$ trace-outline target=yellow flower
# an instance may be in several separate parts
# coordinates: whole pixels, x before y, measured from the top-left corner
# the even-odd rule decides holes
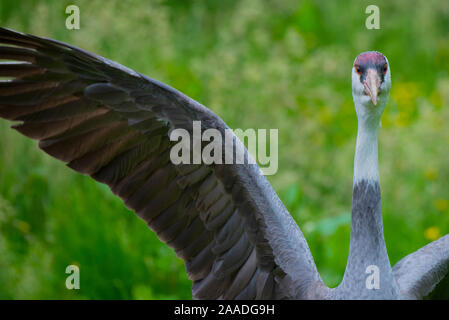
[[[392,95],[394,99],[398,104],[400,111],[406,111],[404,112],[410,111],[409,108],[415,103],[415,99],[419,96],[419,90],[420,92],[419,84],[411,82],[403,83],[405,82],[400,82],[395,84],[395,85],[392,89]]]
[[[437,179],[438,175],[438,170],[435,168],[428,168],[424,173],[425,177],[427,180],[431,180],[433,181]]]
[[[425,234],[426,239],[433,241],[439,238],[440,236],[440,230],[438,227],[434,226],[426,229],[424,234]]]
[[[436,90],[435,90],[431,93],[429,101],[430,99],[430,101],[435,107],[440,108],[442,105],[442,99],[438,91]]]
[[[405,127],[411,124],[412,116],[416,110],[416,100],[420,95],[420,88],[418,83],[409,82],[405,83],[403,82],[399,82],[394,85],[391,92],[392,99],[395,101],[399,112],[397,114],[394,120],[394,124],[399,127]]]
[[[328,108],[323,107],[318,114],[318,118],[320,122],[320,124],[325,125],[331,123],[333,117],[331,113],[328,109]]]
[[[410,123],[410,117],[408,113],[402,112],[398,114],[395,119],[395,122],[394,122],[397,127],[405,127],[409,125]]]
[[[438,211],[442,212],[446,211],[449,207],[449,201],[445,199],[438,199],[434,201],[434,206]]]
[[[17,224],[17,227],[22,233],[27,234],[29,233],[31,228],[29,224],[30,223],[24,222],[26,221],[19,220]]]

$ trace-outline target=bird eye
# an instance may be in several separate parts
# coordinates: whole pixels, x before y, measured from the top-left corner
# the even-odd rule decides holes
[[[386,64],[382,67],[382,71],[384,75],[387,71],[387,65]]]
[[[361,70],[360,66],[356,65],[355,68],[357,73],[360,74],[361,74]]]

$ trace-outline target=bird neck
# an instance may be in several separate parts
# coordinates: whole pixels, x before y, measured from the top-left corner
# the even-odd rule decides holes
[[[350,247],[347,265],[341,287],[349,292],[363,292],[368,298],[380,293],[377,288],[367,289],[367,281],[374,285],[376,278],[368,279],[373,271],[380,276],[380,285],[390,284],[394,281],[384,239],[381,208],[381,198],[378,169],[378,143],[379,117],[359,116],[358,130],[354,164],[354,177],[352,210]]]
[[[376,117],[363,117],[365,118],[359,119],[355,154],[354,161],[354,177],[353,182],[354,188],[360,181],[366,181],[372,184],[379,183],[378,162],[378,143],[379,121]]]

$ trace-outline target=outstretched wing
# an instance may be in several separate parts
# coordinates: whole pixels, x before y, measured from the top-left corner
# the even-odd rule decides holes
[[[401,292],[406,298],[415,299],[421,299],[425,298],[434,299],[449,299],[449,235],[447,235],[431,243],[412,253],[401,260],[393,267],[394,276]]]
[[[185,260],[186,270],[193,283],[193,297],[198,298],[250,299],[269,298],[302,298],[312,282],[320,279],[303,235],[257,166],[253,164],[235,165],[220,164],[174,165],[170,160],[170,148],[174,143],[169,140],[169,131],[180,128],[192,131],[193,120],[201,121],[202,130],[213,127],[223,133],[228,128],[222,120],[202,105],[170,87],[108,60],[58,41],[38,37],[0,28],[0,59],[7,60],[0,63],[0,76],[12,79],[0,82],[0,117],[21,122],[14,128],[28,137],[39,140],[39,147],[49,154],[67,163],[69,167],[107,185],[156,232],[159,238],[173,248],[178,256]],[[235,143],[242,143],[233,136]]]
[[[447,272],[445,276],[434,288],[424,299],[429,300],[449,300],[449,272]]]

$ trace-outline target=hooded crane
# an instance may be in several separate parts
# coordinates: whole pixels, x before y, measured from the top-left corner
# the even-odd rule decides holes
[[[192,294],[195,299],[394,299],[449,298],[449,235],[444,236],[404,258],[391,268],[384,241],[378,169],[378,135],[380,119],[387,102],[391,84],[390,69],[387,59],[380,52],[364,52],[357,57],[352,68],[352,90],[358,121],[358,129],[354,165],[353,196],[350,247],[346,270],[341,284],[335,288],[326,287],[320,277],[304,236],[256,164],[172,164],[169,155],[173,142],[168,137],[172,129],[181,128],[192,132],[192,121],[201,121],[201,130],[215,128],[223,134],[228,127],[219,117],[197,102],[168,86],[109,60],[61,42],[0,28],[0,76],[9,78],[0,82],[0,117],[19,122],[12,127],[26,136],[39,141],[39,147],[52,156],[67,163],[69,167],[107,185],[165,242],[184,260],[188,277],[193,281]],[[370,283],[370,272],[376,272],[378,279]]]

